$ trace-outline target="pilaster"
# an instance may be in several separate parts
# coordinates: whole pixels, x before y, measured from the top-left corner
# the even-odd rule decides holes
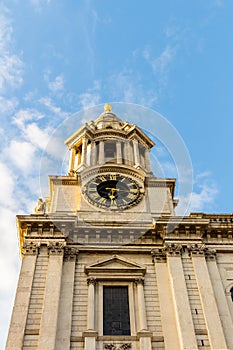
[[[55,349],[56,336],[57,330],[57,325],[60,293],[62,272],[64,248],[65,242],[60,242],[58,243],[51,243],[48,245],[49,253],[49,261],[47,275],[45,290],[44,305],[41,321],[41,325],[38,346],[38,350],[51,350]]]
[[[181,257],[182,251],[182,246],[178,244],[166,244],[167,260],[169,275],[173,298],[173,302],[175,307],[175,312],[178,331],[179,338],[181,346],[181,349],[197,350],[198,349],[193,323],[190,307],[188,295],[185,281],[184,274]]]
[[[163,249],[154,249],[152,252],[152,256],[155,268],[156,275],[157,279],[158,292],[159,296],[161,317],[163,333],[164,337],[165,349],[168,350],[180,350],[181,346],[179,340],[176,324],[176,317],[173,303],[168,271],[166,251]]]
[[[227,301],[219,270],[217,264],[216,258],[216,254],[215,250],[206,249],[205,253],[207,266],[212,284],[217,305],[221,319],[226,340],[229,349],[233,349],[233,336],[232,338],[233,330],[233,323]]]
[[[85,340],[85,346],[84,350],[95,350],[96,348],[96,341],[97,333],[95,329],[95,291],[96,279],[92,277],[87,278],[88,290],[88,303],[87,308],[88,306],[87,315],[87,331],[83,332],[83,336]]]
[[[33,280],[37,257],[38,251],[38,245],[32,242],[28,242],[23,244],[23,257],[19,279],[15,299],[9,331],[5,350],[15,350],[22,349],[23,345],[24,338],[24,334],[27,318],[31,292]]]
[[[211,349],[222,350],[227,349],[225,338],[218,310],[212,285],[209,274],[205,258],[205,247],[202,243],[201,245],[195,244],[188,247],[190,251],[192,258],[193,264],[197,282],[198,288],[203,310],[208,332]]]
[[[73,247],[65,247],[64,254],[64,258],[62,275],[61,290],[59,306],[58,322],[57,329],[56,345],[55,350],[70,350],[71,325],[72,321],[73,297],[74,289],[74,285],[75,265],[77,260],[78,250]]]
[[[140,350],[150,350],[152,349],[151,344],[151,338],[152,334],[148,331],[147,327],[146,310],[145,300],[144,293],[144,286],[143,288],[144,283],[144,279],[143,278],[139,278],[135,280],[135,281],[137,288],[138,308],[139,312],[138,316],[139,322],[139,330],[137,333],[138,338],[139,336],[140,344]]]

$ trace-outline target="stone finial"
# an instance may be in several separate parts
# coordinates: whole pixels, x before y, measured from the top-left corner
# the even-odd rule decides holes
[[[106,104],[105,104],[104,108],[104,112],[112,112],[112,106],[108,103]]]

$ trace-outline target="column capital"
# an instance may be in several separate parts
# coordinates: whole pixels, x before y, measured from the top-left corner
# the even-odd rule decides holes
[[[79,250],[75,247],[71,247],[65,246],[64,249],[64,260],[67,261],[75,261],[79,252]]]
[[[207,248],[206,248],[205,252],[205,256],[207,261],[215,261],[216,259],[216,251],[215,249]]]
[[[96,279],[92,277],[88,277],[87,279],[87,283],[88,287],[90,285],[96,285]]]
[[[174,256],[172,257],[176,256],[178,257],[182,255],[182,245],[177,243],[166,243],[164,248],[167,253],[168,256]]]
[[[167,258],[166,252],[164,248],[156,248],[151,251],[151,255],[152,255],[153,262],[161,263],[166,262],[166,256]]]
[[[58,242],[49,242],[48,245],[49,255],[63,255],[64,253],[64,248],[66,244],[65,242],[60,241]]]
[[[38,253],[38,249],[40,245],[40,243],[38,242],[24,242],[22,248],[22,254],[25,255],[37,255]]]
[[[144,285],[144,278],[140,277],[138,278],[136,278],[134,282],[135,282],[136,285]]]
[[[190,255],[198,257],[198,256],[201,257],[205,256],[205,253],[206,249],[205,244],[201,243],[193,243],[195,244],[191,244],[187,246],[188,250]]]

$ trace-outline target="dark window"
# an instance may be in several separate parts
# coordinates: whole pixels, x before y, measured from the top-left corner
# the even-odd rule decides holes
[[[103,291],[103,335],[130,335],[130,324],[129,311],[128,290],[128,286],[104,286]]]
[[[112,142],[106,142],[104,145],[105,158],[108,160],[111,159],[115,159],[116,157],[116,144]]]
[[[231,295],[231,298],[233,302],[233,286],[230,291]]]

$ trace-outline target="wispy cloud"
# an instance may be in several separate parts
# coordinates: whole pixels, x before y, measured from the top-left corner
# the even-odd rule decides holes
[[[7,86],[14,88],[19,87],[23,82],[23,63],[20,57],[15,54],[11,53],[12,38],[12,34],[13,30],[9,16],[7,8],[2,4],[0,4],[0,88],[3,92]]]
[[[60,75],[56,77],[54,81],[50,81],[48,85],[48,86],[51,91],[55,93],[58,92],[62,91],[64,88],[64,80],[63,76]]]
[[[195,212],[210,211],[212,208],[219,192],[217,184],[215,182],[211,173],[206,171],[197,175],[194,180],[194,188],[192,193],[188,196],[184,197],[185,196],[180,196],[179,201],[179,205],[177,209],[177,213],[184,211],[187,207],[189,212]]]
[[[158,56],[154,57],[152,55],[150,49],[148,47],[143,50],[143,56],[145,60],[149,63],[154,73],[158,80],[160,89],[166,86],[171,65],[176,55],[177,49],[177,45],[173,45],[173,46],[168,44]]]
[[[43,10],[43,8],[51,3],[51,0],[29,0],[33,7],[34,7],[35,11],[39,12]]]
[[[78,96],[78,103],[82,109],[87,109],[94,106],[100,102],[100,92],[101,86],[100,81],[96,81],[98,80],[94,81],[93,87],[82,93]]]

